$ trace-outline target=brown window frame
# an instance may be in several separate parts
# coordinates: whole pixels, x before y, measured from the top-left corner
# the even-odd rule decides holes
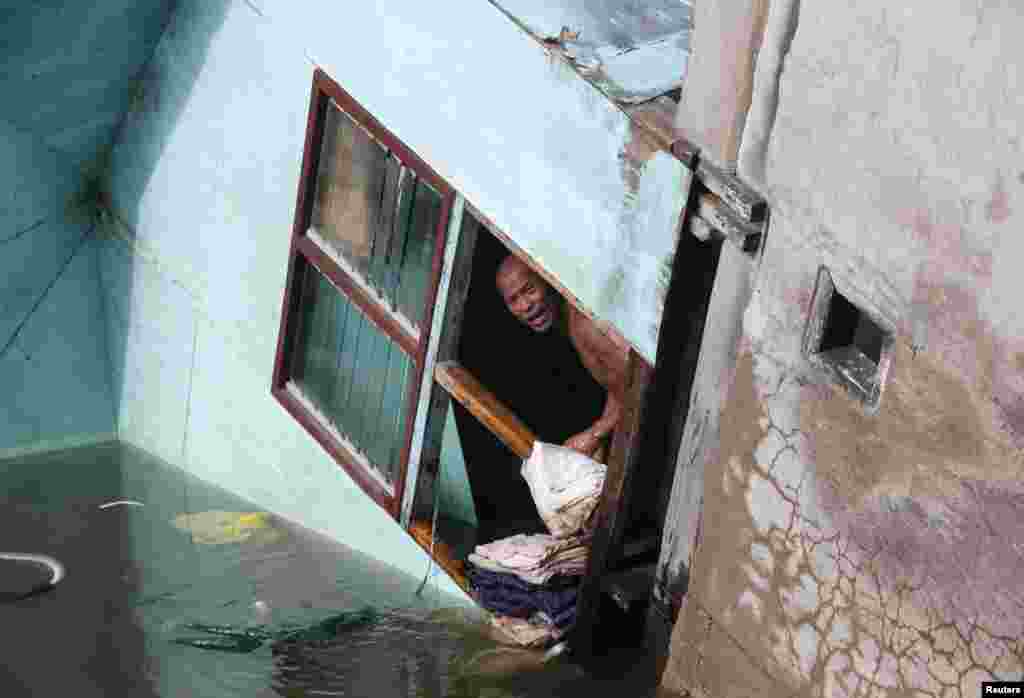
[[[313,77],[303,156],[288,263],[288,270],[271,389],[273,396],[332,457],[372,500],[397,519],[405,490],[414,425],[431,329],[450,217],[456,193],[450,185],[321,69],[316,69]],[[439,193],[442,201],[423,313],[418,336],[414,336],[366,291],[359,280],[335,261],[332,256],[307,234],[311,226],[313,203],[327,111],[332,100],[344,112],[395,155],[400,162]],[[363,464],[362,458],[351,450],[330,425],[318,416],[288,388],[291,377],[290,361],[302,349],[299,323],[304,276],[313,270],[318,271],[383,333],[406,353],[413,366],[405,399],[405,430],[393,493]]]

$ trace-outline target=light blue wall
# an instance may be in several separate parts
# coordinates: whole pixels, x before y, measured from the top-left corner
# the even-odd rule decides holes
[[[5,122],[0,122],[0,188],[7,200],[0,210],[0,352],[0,457],[31,451],[111,438],[114,428],[105,344],[101,330],[102,311],[95,269],[94,249],[89,239],[90,223],[68,208],[79,182],[78,172],[65,156]]]
[[[73,0],[41,2],[30,1],[5,4],[0,25],[0,94],[4,94],[2,119],[50,148],[59,150],[70,165],[88,169],[114,141],[116,128],[135,89],[135,80],[163,31],[173,0]]]
[[[114,152],[111,190],[118,223],[109,229],[101,267],[109,314],[108,341],[120,357],[113,368],[120,437],[267,508],[417,574],[426,567],[426,554],[375,505],[269,395],[313,68],[320,65],[559,279],[590,310],[616,325],[650,357],[658,334],[658,267],[674,245],[675,224],[682,201],[684,172],[668,155],[652,157],[635,187],[621,160],[633,133],[627,117],[592,87],[546,58],[539,46],[487,2],[460,6],[460,23],[422,3],[402,2],[383,12],[379,5],[318,2],[205,2],[181,1],[154,54]]]
[[[156,50],[113,155],[111,189],[116,220],[104,228],[99,276],[107,309],[107,340],[114,358],[112,369],[120,438],[271,510],[417,575],[425,573],[428,559],[423,550],[371,501],[269,394],[312,70],[300,49],[273,38],[262,19],[243,3],[182,2]],[[449,580],[439,575],[435,589],[469,602]]]
[[[464,456],[459,438],[453,410],[449,408],[444,429],[440,459],[441,509],[447,515],[475,527],[478,523]]]
[[[3,9],[0,29],[0,159],[0,315],[0,457],[112,437],[115,411],[109,378],[109,355],[104,336],[104,309],[98,285],[96,243],[90,238],[98,188],[118,123],[133,95],[135,79],[160,35],[169,10],[170,0],[19,3]]]

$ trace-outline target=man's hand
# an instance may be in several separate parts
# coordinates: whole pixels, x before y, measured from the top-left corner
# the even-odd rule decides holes
[[[602,445],[602,439],[589,430],[579,433],[568,439],[563,445],[567,448],[575,450],[589,457],[594,458]]]

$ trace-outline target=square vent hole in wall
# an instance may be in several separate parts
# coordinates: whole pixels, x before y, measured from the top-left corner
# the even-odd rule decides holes
[[[861,402],[868,411],[874,412],[878,407],[894,344],[894,334],[875,318],[837,290],[827,268],[820,267],[804,342],[804,353],[810,361]]]

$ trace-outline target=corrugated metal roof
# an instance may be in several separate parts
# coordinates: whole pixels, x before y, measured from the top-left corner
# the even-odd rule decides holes
[[[499,0],[494,3],[537,38],[559,45],[566,56],[574,62],[584,77],[594,82],[613,99],[626,103],[635,103],[651,99],[680,87],[687,67],[692,26],[692,8],[690,3],[678,0]]]

